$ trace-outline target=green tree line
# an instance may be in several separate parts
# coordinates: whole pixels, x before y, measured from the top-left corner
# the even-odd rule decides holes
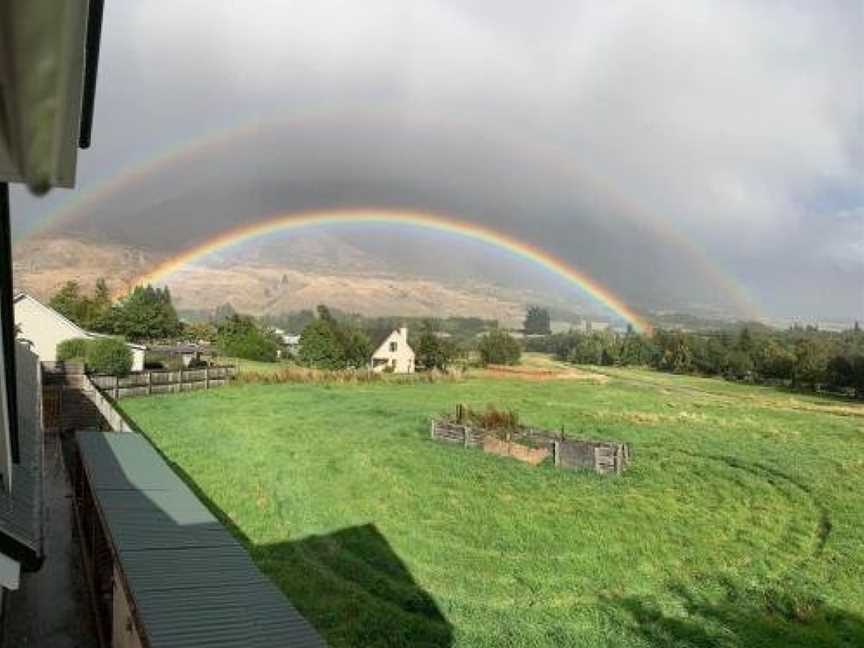
[[[181,331],[181,326],[168,288],[155,288],[151,285],[135,287],[126,297],[114,303],[104,279],[99,278],[92,295],[85,294],[77,282],[69,281],[50,298],[49,305],[55,310],[88,331],[122,336],[129,340],[138,341],[175,338]]]
[[[576,363],[615,366],[642,365],[669,372],[707,375],[759,382],[783,382],[799,388],[822,389],[853,392],[859,397],[864,397],[864,333],[856,323],[854,328],[841,332],[821,331],[813,327],[795,327],[785,331],[761,330],[755,333],[746,327],[737,332],[697,333],[659,329],[650,337],[629,331],[624,335],[606,331],[587,334],[571,332],[526,340],[528,350],[551,352],[560,360]]]

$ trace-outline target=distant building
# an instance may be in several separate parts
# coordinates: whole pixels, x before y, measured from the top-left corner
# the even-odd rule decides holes
[[[284,333],[280,335],[281,339],[287,350],[291,355],[295,355],[299,352],[300,340],[301,336],[296,334],[288,334]]]
[[[147,352],[164,356],[178,358],[184,368],[200,364],[203,360],[203,356],[212,356],[214,351],[208,346],[186,343],[188,344],[164,345],[154,345],[147,348]]]
[[[379,345],[372,355],[370,362],[370,367],[373,371],[382,372],[390,367],[389,371],[396,373],[413,373],[415,369],[415,353],[408,343],[408,331],[405,326],[392,331]]]
[[[43,304],[24,292],[14,295],[14,320],[19,329],[19,340],[28,343],[33,352],[44,362],[52,362],[57,360],[57,345],[63,341],[75,338],[96,339],[107,336],[85,330],[53,309]],[[146,347],[138,344],[126,343],[132,353],[132,371],[143,371],[144,363]]]

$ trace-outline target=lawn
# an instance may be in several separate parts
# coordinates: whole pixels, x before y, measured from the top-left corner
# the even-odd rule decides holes
[[[121,405],[244,542],[256,562],[334,646],[862,646],[864,636],[864,405],[754,387],[633,370],[612,371],[602,381],[478,377],[432,384],[242,385],[201,392],[123,400]],[[560,471],[430,441],[428,418],[459,403],[516,407],[525,422],[587,437],[626,440],[634,447],[634,467],[619,477]]]
[[[238,372],[251,372],[268,374],[277,372],[293,365],[289,362],[284,360],[273,362],[265,362],[227,356],[221,356],[217,359],[219,364],[232,365],[236,367]]]

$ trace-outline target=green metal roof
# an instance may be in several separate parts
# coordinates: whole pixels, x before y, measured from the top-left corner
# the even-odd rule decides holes
[[[113,545],[151,648],[169,648],[241,646],[252,648],[301,647],[322,647],[326,645],[320,636],[252,562],[244,548],[205,507],[141,434],[118,432],[78,432],[77,437],[80,456]]]

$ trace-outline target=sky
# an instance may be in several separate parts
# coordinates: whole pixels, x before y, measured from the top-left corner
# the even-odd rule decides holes
[[[513,2],[503,0],[293,1],[140,0],[106,3],[93,147],[79,156],[79,187],[36,200],[20,190],[13,197],[16,233],[23,236],[45,223],[169,249],[271,212],[372,205],[438,211],[500,229],[562,256],[642,308],[708,303],[733,304],[746,297],[761,314],[779,317],[864,319],[864,5],[858,1],[789,1]],[[100,197],[99,188],[145,164],[138,179]],[[168,153],[176,154],[166,165],[145,166]],[[434,254],[426,257],[429,268],[441,262]],[[397,239],[387,243],[404,256]]]

